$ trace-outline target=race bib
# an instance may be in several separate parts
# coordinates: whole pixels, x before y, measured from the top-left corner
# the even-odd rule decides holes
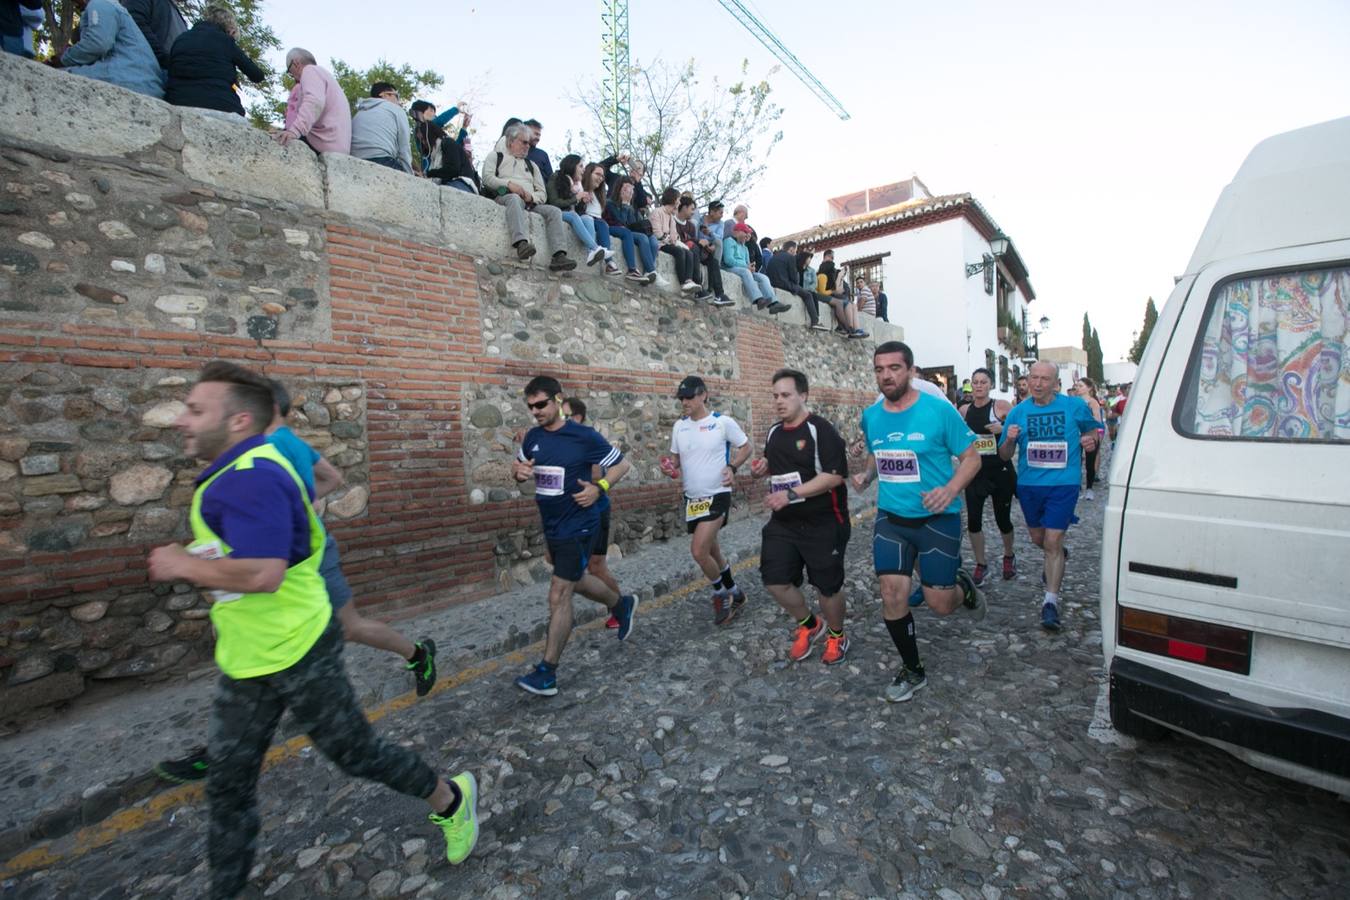
[[[533,469],[535,484],[535,492],[537,496],[560,496],[564,493],[565,471],[564,467],[556,466],[546,466],[536,465]]]
[[[713,501],[713,497],[708,497],[690,498],[686,497],[686,522],[693,521],[704,518],[710,515]]]
[[[802,483],[800,472],[793,472],[771,476],[770,493],[782,492],[800,487]],[[795,500],[789,501],[791,503],[797,503],[804,502],[805,498],[799,497]]]
[[[984,456],[989,456],[996,455],[998,450],[996,437],[992,435],[984,434],[977,436],[974,445],[979,455]]]
[[[886,483],[918,483],[920,479],[920,469],[916,453],[909,450],[879,450],[874,453],[879,481]]]
[[[195,542],[186,548],[190,555],[200,559],[222,559],[226,557],[218,540],[208,542]],[[215,603],[225,603],[241,599],[245,594],[218,590],[202,590]]]
[[[1067,441],[1029,441],[1027,448],[1027,461],[1030,468],[1061,469],[1066,467],[1068,454]]]

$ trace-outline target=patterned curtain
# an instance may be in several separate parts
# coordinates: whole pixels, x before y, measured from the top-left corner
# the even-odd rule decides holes
[[[1278,275],[1231,282],[1218,297],[1204,338],[1195,407],[1194,429],[1197,434],[1256,438],[1350,440],[1350,355],[1347,351],[1347,323],[1350,319],[1350,269],[1340,268]]]

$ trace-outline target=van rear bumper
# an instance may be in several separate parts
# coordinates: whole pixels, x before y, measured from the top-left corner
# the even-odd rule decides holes
[[[1316,710],[1261,706],[1197,684],[1126,658],[1114,657],[1110,669],[1110,690],[1114,699],[1131,712],[1204,738],[1217,740],[1308,768],[1350,779],[1350,720]]]

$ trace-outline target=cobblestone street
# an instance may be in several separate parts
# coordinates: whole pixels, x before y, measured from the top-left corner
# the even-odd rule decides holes
[[[850,550],[850,659],[837,668],[785,662],[790,625],[747,566],[738,574],[752,601],[730,628],[715,630],[701,589],[641,613],[632,641],[621,645],[595,621],[576,632],[564,657],[556,699],[526,696],[510,683],[526,664],[513,661],[379,721],[380,731],[416,746],[445,773],[471,768],[480,782],[482,834],[473,858],[451,869],[422,804],[375,785],[351,782],[310,749],[267,770],[261,782],[264,822],[251,890],[268,897],[764,897],[1331,897],[1350,884],[1350,806],[1328,794],[1256,771],[1209,747],[1180,738],[1142,747],[1101,727],[1104,706],[1096,596],[1101,500],[1079,504],[1084,523],[1071,532],[1063,633],[1048,636],[1038,626],[1039,555],[1018,532],[1018,579],[988,581],[989,616],[978,624],[961,612],[945,620],[918,610],[918,633],[931,683],[910,703],[889,706],[879,698],[897,665],[870,569],[870,522],[856,528]],[[205,893],[205,809],[199,793],[181,788],[185,802],[103,848],[6,881],[0,897],[199,897]],[[680,542],[646,552],[686,553]],[[50,848],[59,859],[69,839]]]

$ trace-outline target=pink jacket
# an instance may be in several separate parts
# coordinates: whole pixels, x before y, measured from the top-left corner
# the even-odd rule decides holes
[[[285,117],[285,128],[307,139],[315,151],[349,154],[351,143],[351,113],[347,98],[331,73],[317,65],[307,65],[289,95]]]

